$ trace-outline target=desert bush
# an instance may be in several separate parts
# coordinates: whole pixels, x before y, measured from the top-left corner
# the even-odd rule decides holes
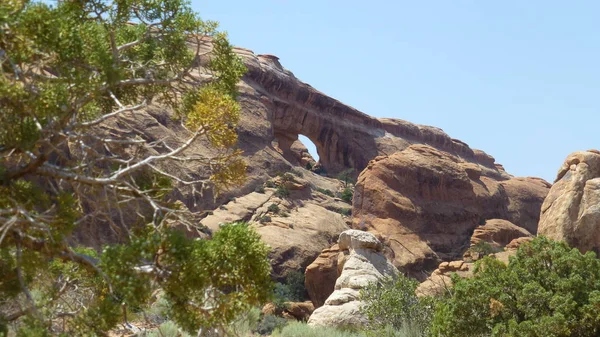
[[[260,322],[261,310],[255,307],[248,310],[247,312],[240,315],[227,327],[227,336],[236,336],[243,337],[252,336],[254,331],[255,333],[258,329],[258,325]]]
[[[272,315],[265,315],[262,320],[258,324],[256,332],[262,335],[271,335],[275,331],[282,329],[288,322],[285,318]]]
[[[272,336],[275,337],[365,337],[365,335],[361,333],[343,330],[330,327],[313,327],[309,326],[305,323],[301,322],[291,322],[281,329],[281,331],[275,331]]]
[[[272,204],[268,206],[268,211],[276,214],[279,213],[280,209],[278,205],[274,203],[272,203]]]
[[[263,194],[265,193],[265,187],[264,185],[260,185],[255,188],[255,192]]]
[[[264,216],[261,216],[257,219],[259,223],[263,224],[266,223],[273,221],[271,217],[267,215],[262,215]]]
[[[153,330],[141,335],[147,337],[191,337],[190,335],[180,330],[180,329],[173,321],[168,321],[163,323],[157,328]]]
[[[331,190],[322,188],[316,188],[317,191],[326,195],[331,196],[329,197],[333,197],[335,196],[333,192]]]
[[[433,336],[479,336],[483,335],[500,336],[578,336],[582,337],[597,336],[600,332],[600,262],[592,251],[582,255],[577,249],[571,249],[565,242],[555,242],[543,237],[538,237],[529,243],[523,244],[508,265],[490,257],[486,257],[477,263],[473,278],[464,279],[454,276],[451,297],[437,305],[432,327]]]
[[[348,187],[349,184],[355,184],[356,180],[354,177],[354,174],[355,170],[351,168],[343,171],[338,174],[336,178],[344,183],[344,187]]]
[[[274,188],[276,187],[275,183],[271,180],[267,180],[264,184],[265,187],[270,188]]]
[[[290,271],[285,275],[285,279],[283,283],[278,282],[275,286],[273,303],[277,308],[278,310],[282,310],[286,309],[284,303],[287,302],[298,302],[303,301],[306,297],[306,289],[304,283],[305,278],[303,273],[299,271]]]
[[[297,168],[293,168],[290,172],[296,176],[299,177],[303,177],[304,173],[301,169]]]
[[[371,336],[389,335],[388,331],[402,331],[404,335],[398,335],[401,336],[418,337],[427,336],[434,311],[435,299],[430,297],[422,297],[420,298],[415,295],[415,289],[420,283],[413,279],[401,275],[394,279],[390,277],[383,278],[380,282],[372,284],[362,290],[361,295],[365,304],[361,310],[367,317],[369,321],[367,332]]]
[[[349,187],[347,187],[343,189],[340,195],[340,198],[346,202],[350,203],[352,202],[353,194],[353,189]]]
[[[290,192],[288,188],[283,185],[279,185],[276,190],[275,195],[281,198],[285,198],[289,196],[290,194]]]

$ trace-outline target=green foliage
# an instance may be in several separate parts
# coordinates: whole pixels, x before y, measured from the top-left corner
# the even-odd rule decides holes
[[[177,324],[171,321],[168,321],[163,323],[157,328],[149,332],[141,335],[147,337],[192,337],[186,333],[181,331]]]
[[[291,322],[281,329],[281,331],[275,331],[272,336],[275,337],[366,337],[363,334],[329,327],[313,327],[309,326],[305,323],[301,322]],[[388,337],[388,334],[383,336]]]
[[[378,283],[374,283],[361,290],[361,295],[365,304],[362,309],[369,321],[368,328],[369,335],[375,336],[382,335],[383,331],[396,330],[402,330],[407,333],[412,332],[407,336],[427,336],[434,310],[435,299],[428,297],[424,297],[418,298],[415,294],[415,290],[420,283],[415,280],[401,275],[394,279],[389,277],[385,278]],[[415,335],[411,333],[416,331],[419,333]]]
[[[255,190],[256,193],[264,194],[265,192],[265,186],[261,185],[260,185],[256,187]]]
[[[260,321],[256,330],[260,335],[271,335],[275,331],[282,329],[289,322],[285,318],[272,315],[265,315],[261,321]]]
[[[345,216],[350,216],[352,213],[352,209],[350,208],[343,208],[331,206],[328,206],[327,209]]]
[[[284,185],[283,184],[278,186],[277,187],[275,194],[277,196],[281,198],[285,198],[289,197],[290,193],[289,189]]]
[[[178,232],[173,233],[174,238],[166,242],[162,249],[166,255],[164,259],[169,262],[171,272],[162,283],[166,298],[171,304],[169,316],[188,332],[192,333],[202,327],[209,327],[231,321],[251,306],[266,302],[271,295],[270,265],[268,259],[268,247],[260,241],[260,236],[245,224],[236,223],[224,226],[209,240],[186,240]]]
[[[308,170],[312,170],[313,166],[314,165],[310,163],[312,162],[307,162],[306,167],[304,167]]]
[[[276,187],[275,183],[271,180],[267,180],[264,184],[265,187],[270,188],[274,188]]]
[[[274,297],[273,302],[276,307],[280,310],[286,309],[284,303],[287,302],[300,302],[305,300],[306,296],[306,289],[304,284],[305,278],[304,274],[299,271],[290,271],[285,275],[285,279],[283,283],[276,283],[274,290]]]
[[[316,190],[319,192],[331,197],[334,197],[335,196],[333,192],[330,190],[329,189],[317,188]]]
[[[231,336],[239,336],[241,337],[252,336],[254,331],[255,333],[261,320],[261,309],[254,307],[243,313],[238,316],[227,328],[227,333]]]
[[[343,171],[338,174],[336,178],[344,183],[344,187],[347,188],[349,184],[355,184],[356,180],[354,177],[355,171],[355,170],[351,168]]]
[[[268,211],[276,214],[280,212],[280,209],[278,205],[274,203],[272,203],[272,204],[268,206]]]
[[[340,195],[340,198],[346,202],[350,203],[352,202],[353,194],[353,189],[347,187],[345,188],[344,188]]]
[[[304,173],[301,169],[297,168],[293,168],[291,171],[291,175],[292,174],[298,177],[303,177]]]
[[[478,242],[473,246],[469,248],[469,250],[478,253],[481,257],[496,253],[502,251],[502,248],[492,246],[491,244],[485,241],[482,240]]]
[[[53,333],[72,336],[102,335],[123,319],[123,313],[145,309],[155,287],[163,287],[166,313],[190,333],[201,327],[229,322],[248,307],[266,301],[272,290],[267,250],[255,232],[242,224],[226,225],[210,240],[192,240],[171,227],[175,223],[195,228],[194,217],[168,197],[174,184],[197,185],[201,188],[212,187],[217,191],[243,180],[247,168],[235,147],[240,108],[237,98],[236,85],[246,69],[223,33],[217,31],[217,23],[200,20],[187,0],[67,1],[41,1],[9,0],[0,2],[0,199],[0,297],[3,301],[22,302],[23,314],[10,317],[0,314],[0,322],[19,320],[19,335],[47,335]],[[148,141],[132,128],[127,132],[109,132],[105,125],[129,126],[139,111],[153,105],[174,110],[187,128],[190,138],[181,144],[159,140]],[[73,247],[74,234],[82,224],[87,228],[104,228],[117,236],[121,243],[104,247],[101,253]],[[205,180],[189,181],[176,169],[187,156],[186,149],[202,137],[211,147],[212,158],[193,157],[194,163],[207,167]],[[209,81],[195,82],[190,73],[198,67],[199,51],[190,46],[205,44],[209,39],[212,45],[208,63],[204,69],[213,75]],[[178,165],[165,165],[170,161],[177,161]]]
[[[479,261],[473,278],[467,279],[453,278],[454,286],[451,297],[439,305],[436,309],[432,331],[434,336],[478,336],[482,335],[503,336],[597,336],[600,331],[600,262],[593,253],[589,252],[583,255],[576,249],[571,249],[563,242],[555,242],[539,236],[530,243],[523,244],[508,265],[489,257]]]
[[[262,215],[264,216],[261,216],[257,219],[259,223],[264,224],[264,223],[268,223],[272,221],[272,219],[271,217],[267,215]]]

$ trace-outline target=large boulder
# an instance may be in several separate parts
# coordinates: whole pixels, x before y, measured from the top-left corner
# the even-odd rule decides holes
[[[336,281],[339,275],[338,272],[338,256],[340,252],[338,244],[336,244],[331,247],[323,250],[320,254],[305,270],[305,287],[312,302],[315,308],[322,306],[331,293],[334,291]]]
[[[337,263],[341,268],[341,273],[335,284],[335,289],[322,306],[318,308],[313,312],[308,321],[308,325],[319,326],[350,327],[358,327],[363,325],[368,321],[360,311],[362,304],[360,300],[360,290],[370,284],[376,282],[385,276],[395,277],[398,273],[397,269],[389,262],[381,251],[382,245],[373,234],[356,230],[347,230],[340,234],[339,241],[339,248],[343,253]]]
[[[537,178],[512,178],[502,170],[491,167],[492,159],[485,165],[469,161],[427,145],[416,144],[394,154],[375,158],[360,175],[356,185],[353,203],[353,227],[374,232],[388,248],[387,253],[395,266],[422,280],[443,261],[459,259],[470,244],[470,237],[476,227],[488,219],[505,219],[531,232],[536,233],[538,219],[534,213],[535,208],[539,210],[550,186],[547,182]]]
[[[565,241],[572,246],[578,248],[583,252],[592,250],[598,252],[600,251],[600,152],[595,150],[573,152],[566,159],[559,171],[556,180],[543,204],[540,218],[538,233],[552,239]]]
[[[491,219],[486,221],[485,225],[476,227],[470,241],[472,246],[474,246],[481,242],[486,242],[495,247],[504,247],[515,239],[522,237],[532,237],[532,234],[525,229],[514,224],[509,221],[501,219]]]

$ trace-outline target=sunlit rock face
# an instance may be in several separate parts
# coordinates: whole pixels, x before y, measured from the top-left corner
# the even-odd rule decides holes
[[[557,240],[565,240],[569,245],[579,248],[582,252],[591,251],[600,252],[600,152],[596,150],[574,152],[567,157],[559,170],[556,180],[542,206],[538,234]]]

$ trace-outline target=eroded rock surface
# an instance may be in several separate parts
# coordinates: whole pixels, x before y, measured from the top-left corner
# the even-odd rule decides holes
[[[360,300],[360,290],[370,284],[379,280],[385,276],[395,276],[399,272],[386,258],[381,250],[383,246],[373,234],[357,230],[347,230],[340,234],[338,245],[343,254],[338,261],[338,266],[341,266],[341,273],[336,281],[333,293],[328,297],[323,306],[316,309],[307,321],[309,325],[317,326],[356,327],[366,324],[366,318],[359,312],[362,304]]]
[[[470,241],[472,246],[474,246],[481,242],[486,242],[494,247],[506,247],[512,240],[522,237],[532,237],[532,234],[525,229],[514,224],[509,221],[501,219],[491,219],[486,221],[485,225],[476,227]]]
[[[592,250],[598,252],[600,251],[600,152],[596,150],[573,152],[566,159],[559,171],[556,180],[543,204],[538,233],[555,240],[563,240],[573,247],[577,247],[584,252]]]
[[[500,169],[490,167],[491,159],[484,165],[478,162],[473,162],[427,145],[416,144],[394,154],[375,158],[359,176],[353,200],[353,227],[371,231],[389,248],[386,252],[396,267],[419,279],[423,279],[443,261],[456,260],[469,247],[471,234],[481,222],[487,219],[505,219],[532,232],[536,232],[538,219],[535,215],[534,209],[540,209],[550,185],[539,178],[512,178]]]

